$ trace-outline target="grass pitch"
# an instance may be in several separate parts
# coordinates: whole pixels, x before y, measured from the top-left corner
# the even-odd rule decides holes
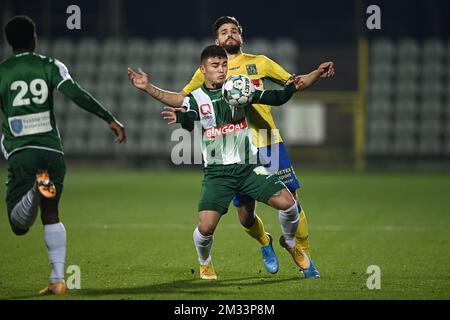
[[[312,256],[322,275],[321,279],[303,279],[288,254],[276,243],[275,248],[280,261],[279,274],[271,275],[265,271],[260,257],[258,244],[241,230],[233,206],[222,219],[216,232],[212,255],[219,281],[209,282],[198,279],[198,265],[192,239],[192,232],[197,222],[197,205],[201,184],[201,171],[140,171],[80,170],[69,166],[61,206],[61,216],[68,233],[67,265],[78,265],[81,271],[81,290],[73,290],[65,297],[39,297],[36,292],[46,285],[50,270],[43,239],[43,229],[39,220],[25,237],[16,237],[9,229],[4,201],[0,207],[0,299],[9,299],[268,299],[450,299],[450,174],[413,174],[300,172],[303,187],[300,196],[309,221]],[[276,211],[260,203],[256,209],[268,229],[277,240],[280,232]],[[369,275],[365,272],[371,264],[381,268],[381,290],[369,290],[365,284]],[[0,178],[5,179],[4,168]]]

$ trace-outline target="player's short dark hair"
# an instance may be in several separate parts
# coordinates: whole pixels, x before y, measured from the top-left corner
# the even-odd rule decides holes
[[[33,20],[29,16],[20,15],[12,18],[8,21],[5,27],[5,33],[7,41],[11,45],[13,49],[28,49],[32,45],[36,31],[36,26]]]
[[[222,16],[216,20],[213,26],[213,31],[215,36],[217,36],[217,33],[220,27],[224,24],[230,23],[235,24],[238,28],[240,34],[242,34],[243,31],[242,26],[241,26],[236,18],[231,16]]]
[[[201,63],[209,58],[216,57],[223,58],[227,59],[227,54],[224,48],[221,47],[216,45],[212,45],[208,46],[202,51],[201,56]]]

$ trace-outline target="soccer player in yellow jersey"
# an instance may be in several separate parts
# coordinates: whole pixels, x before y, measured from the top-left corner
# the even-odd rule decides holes
[[[263,90],[265,81],[270,80],[283,86],[292,75],[266,56],[242,53],[242,27],[234,17],[222,16],[214,24],[215,44],[221,46],[226,50],[228,57],[228,70],[227,77],[237,74],[244,74],[251,78],[256,88]],[[260,157],[267,158],[268,168],[277,168],[277,174],[296,198],[296,190],[300,188],[300,184],[296,176],[283,141],[272,116],[271,106],[258,104],[251,105],[249,118],[252,137],[260,153]],[[245,231],[262,245],[261,251],[266,269],[275,274],[278,270],[278,261],[272,247],[272,240],[270,236],[265,230],[262,220],[255,214],[255,200],[246,195],[236,194],[232,202],[237,209],[240,221]],[[149,83],[143,90],[162,103],[173,106],[181,106],[186,95],[200,87],[204,82],[204,77],[198,68],[189,84],[179,93],[163,90]],[[304,90],[321,78],[329,78],[334,76],[334,69],[333,62],[325,62],[320,65],[318,69],[302,77],[302,86],[300,90]],[[304,211],[299,204],[300,221],[296,236],[304,251],[309,255],[308,226]],[[138,87],[141,79],[148,77],[140,68],[138,74],[129,68],[128,75],[133,84]],[[303,270],[305,277],[310,278],[321,277],[312,260],[309,270]]]

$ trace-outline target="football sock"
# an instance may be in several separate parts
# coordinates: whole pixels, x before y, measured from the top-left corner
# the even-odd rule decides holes
[[[302,209],[300,213],[300,219],[298,227],[295,234],[297,241],[302,249],[309,255],[309,250],[308,229],[308,225],[306,216],[304,210]]]
[[[255,221],[253,225],[249,228],[247,228],[243,227],[243,228],[247,234],[248,234],[253,238],[257,240],[262,246],[268,245],[270,243],[270,239],[267,234],[264,228],[264,225],[261,219],[256,215],[255,216]]]
[[[64,280],[64,269],[66,253],[66,231],[64,225],[61,223],[55,223],[57,224],[45,225],[44,228],[44,236],[46,247],[47,245],[49,259],[52,266],[52,270],[50,278],[50,282],[54,283],[59,281]]]
[[[194,242],[197,252],[199,260],[200,265],[206,265],[210,263],[211,262],[211,258],[210,254],[213,242],[213,235],[205,236],[200,233],[197,227],[194,231],[193,236]]]
[[[297,204],[296,202],[292,207],[286,210],[279,210],[279,219],[281,226],[282,234],[288,247],[293,248],[296,243],[295,234],[298,227],[299,221],[299,216]]]
[[[36,187],[34,187],[29,190],[15,206],[12,211],[10,219],[13,224],[18,228],[27,230],[33,225],[38,213],[38,206],[40,197],[40,193],[36,191]]]

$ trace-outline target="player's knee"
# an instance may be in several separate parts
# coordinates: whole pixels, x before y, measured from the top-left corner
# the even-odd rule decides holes
[[[251,206],[245,205],[238,207],[237,208],[239,218],[240,222],[241,225],[246,228],[250,228],[254,224],[255,220],[255,215],[254,208],[255,208],[254,204]]]
[[[283,189],[272,197],[269,202],[275,209],[280,210],[286,211],[293,207],[296,203],[295,199],[292,195],[287,189]]]
[[[8,211],[8,218],[11,229],[14,234],[18,236],[22,236],[29,232],[29,228],[21,228],[17,227],[11,219],[11,213],[9,209]]]
[[[254,215],[251,215],[247,216],[239,216],[240,222],[241,225],[245,228],[250,228],[254,225],[255,221],[255,217]]]
[[[201,235],[205,236],[209,236],[213,234],[214,232],[214,227],[212,225],[206,224],[199,224],[198,227],[198,229]]]

